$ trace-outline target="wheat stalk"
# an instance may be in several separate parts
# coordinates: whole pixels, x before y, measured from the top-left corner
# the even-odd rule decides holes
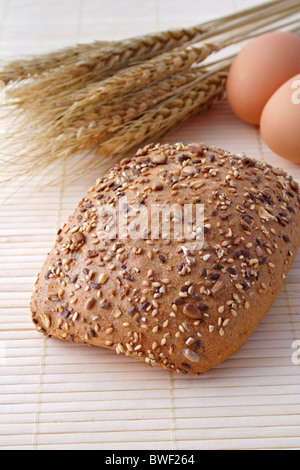
[[[113,161],[151,139],[155,139],[174,127],[209,107],[224,94],[227,71],[232,58],[203,66],[199,64],[216,52],[229,45],[275,28],[278,21],[291,16],[300,9],[298,0],[283,0],[261,5],[243,12],[186,29],[149,35],[117,42],[98,42],[88,45],[81,45],[19,63],[19,69],[15,62],[3,69],[0,79],[14,82],[7,87],[8,102],[6,110],[10,117],[10,129],[7,133],[6,143],[21,142],[26,150],[17,153],[16,158],[5,158],[1,165],[2,171],[13,166],[18,169],[14,174],[26,176],[45,169],[80,152],[82,159],[72,166],[72,173],[81,173],[91,167],[98,167],[107,159]],[[291,29],[298,21],[292,20],[287,26]],[[1,174],[0,181],[5,179]]]
[[[49,131],[54,136],[61,132],[69,132],[75,134],[83,140],[83,133],[87,134],[87,140],[91,139],[100,141],[101,137],[114,131],[114,129],[139,116],[162,101],[175,94],[184,86],[192,82],[203,75],[202,69],[193,67],[187,71],[166,78],[151,86],[150,85],[134,93],[130,93],[121,100],[117,97],[105,105],[93,101],[85,105],[85,118],[83,122],[77,119],[78,114],[75,106],[71,107],[64,115],[62,122],[54,122]]]
[[[119,132],[116,132],[114,136],[101,145],[98,149],[95,149],[95,153],[113,156],[126,153],[145,142],[162,135],[179,124],[182,124],[192,117],[207,109],[217,100],[222,98],[225,90],[225,85],[227,74],[226,72],[217,72],[211,76],[192,86],[159,104],[139,118],[131,121],[125,125],[119,128]]]
[[[208,72],[202,71],[202,78],[197,83],[184,85],[182,91],[159,103],[136,119],[134,119],[114,129],[112,135],[108,135],[100,146],[98,139],[87,138],[87,142],[89,151],[83,154],[85,158],[85,166],[92,167],[94,172],[106,162],[111,165],[122,157],[126,156],[138,149],[138,147],[161,136],[171,129],[186,122],[193,117],[209,109],[214,103],[222,98],[224,94],[228,66],[214,72]],[[79,161],[79,165],[72,167],[72,174],[82,175],[84,171]],[[80,142],[83,143],[84,139],[83,133],[80,137]],[[96,157],[101,154],[101,159]]]
[[[13,81],[20,85],[18,80],[41,74],[33,81],[26,81],[19,86],[11,87],[10,98],[19,100],[20,104],[32,103],[32,97],[37,91],[43,94],[38,93],[39,101],[43,101],[44,97],[55,96],[61,99],[72,91],[80,90],[91,83],[97,82],[110,76],[115,72],[135,63],[139,63],[180,46],[195,37],[199,38],[203,32],[201,25],[188,29],[169,31],[127,40],[105,44],[100,48],[97,41],[91,45],[74,47],[68,60],[63,61],[63,57],[70,55],[70,51],[66,50],[58,61],[53,57],[54,64],[49,65],[52,61],[52,54],[47,55],[33,61],[25,65],[18,66],[18,63],[11,64],[0,73],[0,79],[5,83]],[[39,73],[39,67],[45,73]],[[44,64],[37,67],[37,63]]]
[[[139,87],[146,86],[151,82],[163,78],[168,73],[175,73],[179,70],[183,71],[188,68],[193,58],[199,62],[205,59],[208,55],[232,42],[241,40],[247,36],[247,32],[255,31],[261,25],[266,25],[285,15],[289,15],[298,8],[296,0],[286,0],[282,2],[272,2],[267,9],[268,17],[261,18],[261,12],[254,9],[250,16],[232,15],[228,23],[217,20],[211,24],[192,28],[188,30],[179,30],[175,33],[161,33],[155,36],[149,35],[144,41],[140,38],[125,41],[121,44],[122,54],[117,45],[104,47],[100,56],[96,53],[96,61],[86,59],[83,61],[78,59],[75,70],[65,67],[59,68],[42,76],[36,80],[27,82],[19,86],[8,89],[8,98],[23,110],[30,110],[32,117],[37,112],[41,119],[48,113],[47,119],[51,120],[51,111],[62,114],[71,107],[73,102],[78,103],[78,111],[91,104],[91,100],[104,102]],[[186,37],[193,38],[186,47],[162,53],[161,44],[164,36],[175,38],[177,42],[186,41]],[[213,35],[223,34],[232,28],[237,28],[237,32],[230,36],[215,43],[191,47],[190,44],[197,39],[209,38]],[[141,60],[153,55],[156,57],[130,67],[129,57],[136,57],[136,49],[131,47],[133,43],[137,46],[143,44],[139,52]],[[119,64],[113,76],[112,69],[115,63]],[[122,63],[127,60],[127,68],[122,70]],[[168,40],[164,44],[167,50],[171,47]],[[247,25],[242,35],[240,32],[240,27]],[[153,42],[157,45],[155,55],[153,51]],[[145,51],[145,41],[148,46]],[[178,43],[174,42],[173,47]]]
[[[221,97],[225,88],[226,68],[223,64],[210,72],[203,68],[173,77],[162,83],[162,90],[156,104],[152,101],[159,86],[150,87],[146,92],[146,110],[138,110],[140,106],[138,96],[132,95],[122,108],[116,101],[116,108],[111,107],[111,112],[119,111],[119,122],[113,127],[105,118],[101,121],[100,126],[75,128],[71,126],[66,128],[64,133],[59,135],[51,129],[47,132],[43,125],[40,129],[36,122],[26,125],[22,138],[26,143],[26,154],[19,153],[14,160],[15,165],[20,166],[20,175],[25,175],[30,167],[36,172],[51,166],[59,158],[65,159],[76,152],[81,151],[89,151],[85,158],[94,151],[94,155],[101,153],[101,160],[96,159],[93,155],[94,164],[98,160],[99,167],[105,159],[116,160],[119,152],[123,153],[132,148],[136,148],[148,135],[156,136],[160,125],[163,133],[177,123],[185,121],[202,110],[207,109],[216,97]],[[129,101],[135,110],[130,114],[125,113],[126,105]],[[127,146],[115,145],[121,139]],[[168,118],[161,122],[162,115],[167,118],[168,110],[170,111]],[[100,134],[106,125],[106,132]],[[124,139],[124,137],[128,130],[128,137]],[[85,159],[85,166],[90,166]],[[149,133],[150,128],[156,132]],[[64,145],[67,140],[68,146]],[[83,169],[81,164],[81,175]],[[12,135],[16,135],[14,130]],[[26,165],[22,168],[25,161]]]
[[[81,44],[64,48],[50,53],[40,54],[28,59],[24,58],[20,58],[3,65],[0,74],[0,78],[6,85],[10,82],[18,82],[25,79],[31,78],[46,72],[63,67],[67,67],[81,59],[95,49],[101,53],[106,48],[113,45],[113,43],[109,41],[96,41],[93,43]]]
[[[176,76],[161,83],[165,92],[160,91],[160,98],[156,97],[157,103],[153,103],[153,97],[158,89],[158,85],[148,89],[146,93],[146,107],[143,111],[138,109],[140,105],[138,97],[134,95],[129,98],[134,110],[131,115],[125,112],[126,107],[121,107],[117,104],[116,108],[111,107],[111,113],[119,108],[119,122],[113,127],[109,121],[102,120],[100,126],[75,128],[71,126],[65,129],[65,133],[58,135],[50,128],[48,133],[44,128],[40,129],[34,122],[31,127],[27,125],[22,138],[27,141],[26,149],[31,159],[26,158],[26,166],[30,160],[36,170],[35,161],[38,165],[38,170],[42,169],[56,161],[59,156],[65,159],[76,152],[85,150],[92,151],[95,155],[100,153],[103,159],[108,158],[112,159],[118,155],[138,146],[148,136],[156,136],[161,125],[161,134],[179,122],[184,122],[192,116],[209,107],[214,99],[223,95],[225,87],[226,72],[228,65],[222,63],[210,71],[204,68]],[[20,164],[25,155],[20,155],[15,159],[15,164]],[[119,141],[123,141],[122,146],[114,144]],[[64,144],[68,140],[68,147]],[[167,119],[161,120],[164,115]],[[47,159],[43,158],[46,153]],[[101,133],[106,128],[106,132]]]
[[[72,92],[109,77],[115,72],[130,66],[135,63],[140,63],[184,45],[206,40],[215,36],[256,22],[263,18],[269,18],[298,8],[298,0],[286,0],[280,1],[276,0],[254,8],[210,22],[195,26],[191,28],[152,34],[113,43],[100,43],[100,49],[97,42],[91,45],[84,45],[74,49],[72,58],[72,50],[62,51],[58,62],[60,66],[51,67],[51,55],[40,56],[40,69],[45,71],[33,81],[26,81],[19,86],[13,87],[9,93],[11,98],[18,100],[19,105],[24,107],[33,106],[41,106],[55,96],[57,102],[62,101],[70,96]],[[5,70],[0,75],[0,80],[7,83],[9,76]],[[29,61],[28,65],[32,68],[30,76],[34,76],[34,68],[37,61],[35,58],[33,64]],[[63,58],[70,54],[70,58],[63,63]],[[17,70],[13,71],[13,66],[11,72],[15,78]],[[57,61],[54,54],[53,61]]]
[[[158,84],[154,90],[159,98],[161,84],[169,80],[175,90],[177,85],[176,80],[196,63],[201,62],[214,51],[218,50],[235,41],[239,41],[249,36],[249,32],[253,31],[253,26],[249,25],[243,32],[227,37],[227,43],[220,40],[214,43],[198,46],[190,46],[160,55],[139,65],[134,66],[117,73],[110,78],[94,85],[85,87],[82,91],[72,94],[65,100],[54,101],[50,100],[42,103],[35,97],[35,105],[28,108],[28,118],[25,122],[28,129],[28,122],[37,119],[40,126],[44,125],[48,131],[49,127],[53,132],[45,134],[50,138],[55,138],[64,133],[66,139],[77,138],[82,141],[82,129],[86,127],[93,128],[96,120],[98,124],[98,139],[107,133],[106,128],[118,125],[120,121],[119,110],[123,102],[126,109],[134,110],[129,96],[136,94],[138,99],[142,98],[142,94],[150,90],[153,84]],[[258,21],[257,27],[266,24],[272,20],[268,19]],[[80,145],[75,148],[85,148],[85,142]],[[95,136],[95,132],[90,132],[91,138]],[[102,121],[103,114],[109,117]],[[121,104],[116,108],[117,102]],[[16,106],[21,106],[19,101]],[[175,75],[176,79],[171,81]],[[109,107],[108,103],[113,103]]]
[[[280,0],[270,2],[247,9],[241,12],[229,15],[188,28],[183,28],[171,31],[159,32],[140,36],[121,41],[97,41],[86,44],[80,44],[49,53],[38,55],[32,58],[16,60],[12,61],[4,66],[0,74],[0,78],[6,85],[11,81],[18,81],[39,75],[60,68],[65,68],[68,73],[77,68],[76,76],[85,73],[82,66],[91,66],[97,61],[98,70],[101,66],[122,68],[133,62],[139,62],[153,57],[157,55],[181,46],[188,42],[199,41],[203,35],[215,34],[218,28],[226,23],[230,29],[231,24],[246,17],[250,20],[251,16],[277,8],[284,2],[287,9],[287,3]]]

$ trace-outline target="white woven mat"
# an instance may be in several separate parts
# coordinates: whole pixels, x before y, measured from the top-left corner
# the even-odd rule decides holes
[[[199,378],[191,378],[151,368],[140,362],[117,355],[110,351],[45,339],[35,332],[30,319],[29,302],[34,280],[54,240],[57,229],[73,210],[81,197],[99,175],[94,172],[72,185],[63,185],[69,168],[57,168],[56,186],[37,189],[35,180],[19,190],[14,183],[1,193],[0,248],[0,448],[5,449],[229,449],[300,448],[300,366],[292,362],[293,342],[300,339],[300,258],[299,254],[284,286],[274,305],[246,345],[229,360]],[[0,0],[0,57],[15,57],[25,53],[40,52],[82,41],[119,38],[155,30],[194,24],[223,13],[228,13],[253,4],[250,0],[215,0],[211,2],[188,0],[126,0],[58,0]],[[258,130],[241,122],[231,114],[225,101],[209,112],[165,137],[163,141],[199,141],[217,145],[234,152],[245,152],[250,156],[283,166],[300,182],[300,169],[275,156],[263,143]]]

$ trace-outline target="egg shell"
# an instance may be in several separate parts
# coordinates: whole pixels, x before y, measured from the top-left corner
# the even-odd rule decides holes
[[[261,119],[261,134],[268,147],[281,157],[300,164],[300,73],[290,79],[277,90],[272,96],[264,108]]]
[[[236,57],[230,69],[227,81],[227,99],[234,113],[241,119],[249,123],[259,125],[261,114],[265,105],[269,99],[278,88],[289,79],[300,72],[300,36],[287,32],[271,32],[260,36],[249,42]]]

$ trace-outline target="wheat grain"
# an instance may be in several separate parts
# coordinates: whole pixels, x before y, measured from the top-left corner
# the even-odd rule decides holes
[[[218,72],[209,78],[209,73],[202,69],[188,76],[173,77],[173,83],[177,83],[178,87],[167,93],[156,106],[151,107],[149,102],[148,110],[139,116],[135,115],[133,119],[129,120],[125,117],[120,125],[115,127],[109,126],[107,132],[101,136],[102,121],[99,126],[78,129],[70,127],[65,128],[65,133],[58,135],[50,129],[48,133],[42,124],[41,128],[36,122],[26,125],[21,141],[26,142],[26,154],[19,153],[15,160],[15,164],[20,166],[20,174],[26,175],[26,171],[31,166],[34,171],[40,171],[49,167],[59,159],[65,159],[79,151],[88,151],[94,167],[101,164],[107,158],[112,162],[117,160],[119,156],[131,148],[135,148],[147,138],[161,135],[173,126],[188,119],[211,105],[214,98],[221,97],[225,87],[226,72]],[[21,168],[25,160],[27,168]],[[94,158],[101,153],[101,159]],[[149,96],[155,91],[149,91]],[[16,134],[13,130],[12,137]],[[67,140],[68,146],[64,145]],[[81,164],[81,175],[83,169]]]
[[[18,81],[39,75],[62,67],[73,73],[77,67],[76,75],[83,74],[82,64],[91,66],[92,61],[98,64],[98,69],[102,67],[121,67],[126,66],[133,62],[137,62],[149,59],[157,55],[171,50],[189,42],[199,41],[206,32],[206,38],[210,33],[215,35],[220,25],[224,30],[224,23],[229,27],[247,16],[247,22],[254,15],[270,11],[271,13],[283,3],[287,9],[287,1],[276,0],[264,4],[260,5],[201,24],[188,28],[183,28],[171,31],[158,32],[132,38],[122,41],[96,41],[86,44],[80,44],[49,53],[41,54],[31,58],[12,61],[4,66],[0,74],[0,79],[6,84],[12,81]]]
[[[160,102],[177,93],[180,88],[192,82],[203,74],[202,69],[192,68],[190,70],[167,78],[151,86],[148,86],[139,91],[122,96],[121,101],[118,97],[104,105],[93,100],[88,101],[84,108],[84,113],[85,119],[82,121],[78,119],[78,112],[76,108],[71,106],[63,115],[63,121],[55,122],[49,127],[49,132],[54,136],[64,131],[77,132],[83,132],[87,135],[92,132],[95,139],[96,132],[100,143],[103,134],[112,133],[116,127],[124,124],[130,120],[139,116]]]
[[[187,30],[183,29],[174,32],[170,31],[113,43],[108,43],[101,46],[97,42],[92,45],[78,46],[71,50],[71,57],[63,63],[63,57],[68,56],[68,50],[61,53],[61,57],[57,59],[54,54],[53,59],[50,55],[41,58],[38,66],[38,59],[25,65],[11,64],[8,69],[4,69],[0,75],[0,79],[6,83],[11,80],[16,80],[18,85],[18,78],[25,78],[44,72],[33,81],[26,81],[10,90],[10,99],[17,99],[24,105],[36,102],[32,97],[36,96],[40,102],[51,96],[57,96],[58,101],[69,95],[70,90],[75,91],[93,83],[98,82],[110,76],[115,72],[133,64],[142,62],[179,46],[195,37],[199,38],[203,32],[200,26]]]
[[[95,149],[95,153],[107,155],[116,155],[126,153],[145,142],[161,136],[166,132],[180,123],[182,124],[192,117],[207,109],[213,104],[215,100],[221,99],[224,93],[227,74],[226,72],[218,72],[180,93],[180,92],[156,106],[138,119],[132,121],[121,127],[119,131],[111,138]]]
[[[21,59],[11,61],[3,66],[0,73],[1,80],[6,84],[10,82],[17,82],[21,80],[31,78],[61,67],[65,67],[75,63],[87,54],[92,50],[97,49],[100,54],[102,50],[109,45],[112,47],[113,43],[108,41],[96,41],[93,43],[81,44],[64,48],[60,50],[49,53],[40,54],[29,58],[19,58]]]
[[[0,79],[6,83],[10,80],[16,80],[18,84],[21,78],[34,77],[33,81],[26,80],[9,91],[10,98],[17,100],[20,106],[27,108],[33,106],[40,107],[54,96],[57,102],[62,102],[77,90],[84,89],[88,84],[92,84],[109,77],[115,72],[136,63],[142,62],[184,45],[206,40],[228,31],[237,30],[246,24],[254,24],[262,18],[271,18],[284,11],[292,13],[293,9],[298,8],[297,0],[276,0],[250,9],[190,28],[151,34],[122,41],[108,42],[101,42],[97,41],[91,44],[75,46],[61,51],[43,55],[24,62],[15,62],[5,67],[0,75]]]
[[[5,168],[18,168],[13,174],[28,176],[42,170],[48,171],[57,164],[80,152],[82,159],[73,158],[72,171],[73,175],[101,165],[108,160],[112,163],[134,149],[150,140],[156,139],[169,130],[209,107],[224,94],[227,69],[233,58],[224,63],[217,61],[213,65],[197,66],[215,52],[231,44],[264,32],[275,27],[277,21],[293,14],[300,7],[297,0],[275,1],[223,19],[218,19],[193,28],[153,34],[121,41],[109,42],[100,42],[68,48],[53,54],[46,54],[19,64],[15,62],[5,68],[0,78],[16,82],[7,87],[8,106],[4,109],[14,121],[7,135],[7,143],[21,143],[25,150],[17,153],[15,158],[4,158],[0,181],[5,181],[3,176]],[[288,26],[297,24],[295,19]]]

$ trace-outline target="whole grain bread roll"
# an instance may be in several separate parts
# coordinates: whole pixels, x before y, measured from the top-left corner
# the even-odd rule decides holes
[[[32,317],[38,331],[60,339],[108,348],[169,370],[187,374],[201,374],[224,360],[241,348],[270,308],[282,286],[299,247],[300,211],[299,189],[297,183],[283,171],[241,155],[234,155],[218,148],[196,143],[185,145],[181,143],[173,145],[152,144],[137,152],[133,159],[124,159],[107,174],[99,179],[58,234],[55,246],[49,255],[37,280],[31,303]],[[161,220],[141,228],[140,214],[145,220],[145,209],[152,217],[151,207],[163,205],[184,208],[205,205],[202,228],[195,223],[195,213],[189,223],[190,230],[178,236],[174,225],[180,226],[184,218],[170,212],[169,219],[171,228],[168,234]],[[109,209],[116,213],[123,226],[140,230],[139,236],[121,236],[118,231],[112,236],[116,222]],[[158,228],[162,229],[159,236],[153,234]]]

